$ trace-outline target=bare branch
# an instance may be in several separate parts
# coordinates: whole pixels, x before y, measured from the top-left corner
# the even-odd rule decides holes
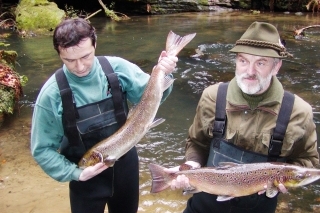
[[[99,9],[99,10],[95,12],[89,16],[84,19],[88,19],[100,12],[102,9]]]
[[[300,29],[295,30],[294,33],[295,36],[301,36],[301,34],[303,34],[306,29],[320,27],[320,25],[310,25],[312,26],[308,26]]]

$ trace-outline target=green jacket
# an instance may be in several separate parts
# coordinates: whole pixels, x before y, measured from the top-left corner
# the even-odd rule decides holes
[[[246,100],[243,98],[242,93],[236,82],[235,78],[230,82],[227,93],[227,103],[226,107],[227,121],[227,125],[225,137],[229,142],[247,150],[266,155],[268,154],[269,141],[273,130],[275,126],[284,93],[283,87],[277,78],[273,76],[271,87],[269,88],[265,97],[254,110],[251,110]],[[316,127],[313,121],[313,114],[311,106],[295,94],[294,105],[283,143],[281,155],[287,158],[288,163],[309,167],[313,167],[319,164],[319,154],[317,151],[317,140]],[[212,137],[213,122],[215,117],[216,100],[218,83],[205,89],[199,101],[193,123],[189,129],[189,134],[186,144],[186,160],[190,160],[198,162],[203,166],[206,164],[209,152],[209,148]]]

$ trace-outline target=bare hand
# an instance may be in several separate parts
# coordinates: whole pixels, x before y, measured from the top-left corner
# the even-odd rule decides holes
[[[175,63],[179,60],[178,59],[176,56],[172,56],[168,55],[166,51],[162,51],[159,57],[158,62],[160,62],[162,58],[166,57],[170,57]]]
[[[281,193],[287,193],[288,191],[286,187],[282,184],[280,184],[279,183],[278,188]]]
[[[186,164],[190,166],[192,170],[193,169],[196,169],[201,167],[201,166],[198,162],[192,161],[187,161],[183,164]],[[180,171],[180,166],[176,166],[176,167],[169,168],[165,168],[164,171],[168,173],[175,173],[179,171]]]
[[[171,184],[171,188],[172,190],[177,189],[182,189],[188,188],[192,187],[190,186],[188,177],[187,177],[184,175],[178,175],[177,178],[172,180]],[[188,161],[184,163],[188,165],[193,169],[199,168],[201,167],[199,163],[192,161]],[[163,171],[170,173],[175,173],[179,171],[180,167],[181,166],[177,166],[175,167],[166,169]]]
[[[192,187],[190,186],[188,177],[187,177],[184,175],[178,175],[176,179],[172,180],[171,185],[171,189],[173,190],[178,189],[182,189],[188,188]]]
[[[160,69],[166,73],[167,74],[168,74],[172,73],[176,66],[176,61],[177,63],[178,59],[176,56],[170,56],[164,51],[162,51],[158,61],[158,63],[154,68],[154,69],[156,68]]]
[[[176,179],[174,179],[171,181],[171,185],[170,186],[172,190],[184,188],[190,187],[189,180],[185,175],[178,175]],[[180,166],[175,166],[177,167],[169,168],[164,169],[165,172],[170,173],[175,173],[179,171]]]
[[[85,181],[90,179],[95,176],[99,174],[103,171],[109,167],[107,166],[103,163],[97,163],[96,165],[92,166],[90,166],[84,169],[80,175],[79,180],[81,181]]]

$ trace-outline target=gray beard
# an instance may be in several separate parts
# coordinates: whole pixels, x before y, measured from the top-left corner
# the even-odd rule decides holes
[[[256,75],[254,76],[258,79],[258,83],[256,85],[250,86],[246,85],[242,80],[244,78],[249,77],[248,74],[245,73],[240,75],[236,73],[236,81],[238,85],[242,91],[243,92],[247,94],[252,95],[259,93],[262,91],[265,91],[269,87],[272,76],[272,72],[270,72],[268,76],[265,78],[260,77],[262,76]]]

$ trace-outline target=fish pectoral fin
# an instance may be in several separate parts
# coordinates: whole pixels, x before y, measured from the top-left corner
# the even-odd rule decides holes
[[[273,182],[269,180],[267,184],[266,195],[267,197],[271,198],[275,197],[278,193],[279,192],[277,187],[273,184]]]
[[[104,161],[105,165],[109,166],[107,167],[112,167],[114,165],[117,160],[117,159],[109,157],[108,155],[104,160],[103,163]]]
[[[242,165],[237,163],[231,162],[221,162],[217,165],[219,166],[215,168],[218,169],[227,169],[233,167],[235,167],[240,165]]]
[[[183,195],[192,194],[200,192],[200,191],[195,188],[196,187],[189,186],[191,187],[184,188],[183,191]]]
[[[166,75],[164,79],[163,87],[163,91],[161,92],[163,92],[169,88],[173,83],[175,79],[173,79],[170,75]]]
[[[235,197],[224,195],[220,195],[216,197],[218,198],[216,200],[220,202],[225,201],[227,201],[232,199]]]
[[[161,118],[155,118],[151,124],[149,128],[150,129],[157,126],[165,121],[165,119]]]

